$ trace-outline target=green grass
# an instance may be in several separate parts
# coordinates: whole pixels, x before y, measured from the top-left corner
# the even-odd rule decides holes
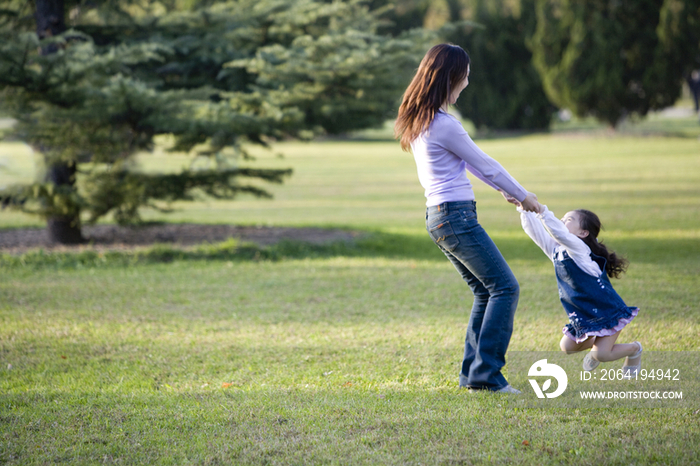
[[[423,232],[424,202],[411,156],[400,151],[395,143],[378,141],[329,141],[311,144],[287,143],[259,156],[254,166],[293,167],[296,173],[282,185],[272,187],[275,201],[243,197],[233,202],[202,201],[180,206],[172,217],[146,212],[147,220],[283,225],[339,226],[367,232],[357,243],[320,246],[287,243],[265,249],[230,242],[182,251],[161,245],[138,253],[28,254],[20,258],[3,256],[0,269],[0,464],[93,463],[160,464],[653,464],[697,464],[700,448],[700,398],[687,397],[677,408],[529,408],[516,397],[464,392],[456,384],[471,293]],[[480,145],[557,214],[582,206],[599,213],[606,228],[601,237],[631,260],[629,272],[614,284],[625,300],[643,311],[623,333],[621,341],[641,340],[649,351],[700,351],[700,140],[690,138],[555,134],[480,141]],[[551,264],[522,232],[516,212],[496,193],[477,183],[479,219],[497,243],[521,283],[521,295],[510,351],[556,351],[564,314],[559,303]],[[157,153],[140,157],[142,169],[175,169],[191,160]],[[31,166],[20,148],[7,157],[17,176],[29,176]],[[39,224],[22,215],[0,213],[0,228]]]

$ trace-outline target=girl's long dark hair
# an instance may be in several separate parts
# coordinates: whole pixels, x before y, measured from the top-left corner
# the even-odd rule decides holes
[[[628,266],[628,262],[625,258],[618,255],[614,252],[610,250],[602,243],[597,240],[598,235],[602,227],[600,220],[596,214],[590,211],[583,209],[576,210],[580,217],[580,225],[581,229],[588,231],[589,235],[582,239],[586,245],[588,245],[594,255],[603,257],[606,261],[605,271],[609,277],[619,278],[620,274],[624,273]]]
[[[453,88],[457,87],[467,76],[470,61],[469,56],[461,47],[450,44],[440,44],[431,48],[422,60],[414,77],[404,94],[394,129],[395,137],[400,139],[401,146],[404,151],[408,151],[413,140],[426,130],[441,107],[449,97]]]

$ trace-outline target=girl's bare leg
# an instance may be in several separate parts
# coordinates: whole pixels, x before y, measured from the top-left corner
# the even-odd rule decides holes
[[[568,354],[573,354],[590,348],[595,344],[596,337],[590,337],[586,340],[580,343],[577,343],[567,336],[565,334],[560,341],[560,349]]]
[[[625,365],[635,365],[639,364],[641,355],[635,358],[630,358],[639,351],[639,346],[633,343],[623,344],[616,344],[615,342],[620,333],[620,331],[612,335],[603,337],[596,337],[591,350],[591,356],[601,362],[605,362],[614,361],[626,357]]]

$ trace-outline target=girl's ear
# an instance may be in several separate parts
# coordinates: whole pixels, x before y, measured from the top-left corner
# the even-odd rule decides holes
[[[585,238],[589,236],[589,231],[585,230],[581,230],[581,231],[578,236],[581,238]]]

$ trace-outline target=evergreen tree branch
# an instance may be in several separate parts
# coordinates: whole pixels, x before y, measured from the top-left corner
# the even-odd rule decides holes
[[[274,183],[281,183],[284,178],[291,175],[292,170],[282,170],[237,168],[217,171],[187,171],[177,174],[148,174],[123,171],[115,172],[104,172],[93,175],[87,182],[85,210],[90,212],[89,222],[93,222],[110,212],[114,212],[115,218],[119,223],[131,223],[139,220],[138,209],[143,206],[156,206],[153,201],[169,203],[182,200],[191,202],[198,191],[217,199],[232,199],[244,192],[258,197],[271,198],[269,192],[251,185],[247,186],[239,184],[237,180],[241,177],[254,178]]]

